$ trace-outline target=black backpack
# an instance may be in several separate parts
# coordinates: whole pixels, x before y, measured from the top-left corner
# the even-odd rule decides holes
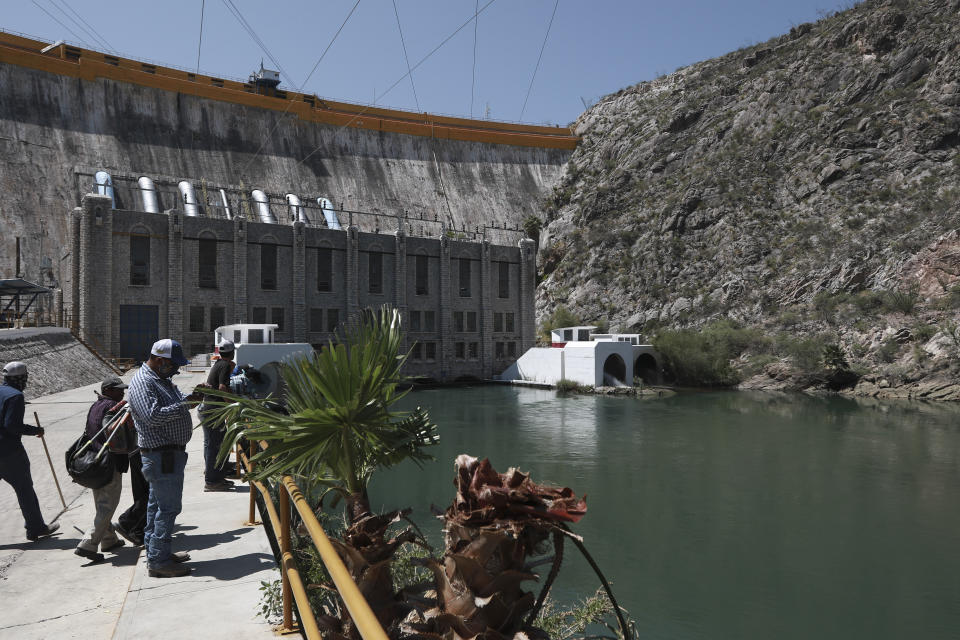
[[[76,484],[92,489],[100,489],[109,483],[113,478],[115,470],[115,465],[109,452],[105,450],[101,455],[97,456],[99,448],[94,445],[88,446],[78,457],[75,453],[86,445],[91,440],[84,434],[79,437],[68,449],[65,454],[66,470]]]

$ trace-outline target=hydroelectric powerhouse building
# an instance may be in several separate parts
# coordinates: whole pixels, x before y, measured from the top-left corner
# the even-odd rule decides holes
[[[316,215],[302,216],[293,208],[287,223],[256,222],[240,211],[228,217],[198,215],[186,205],[161,213],[111,208],[116,201],[109,195],[87,194],[71,217],[72,274],[68,308],[72,327],[104,356],[143,360],[158,337],[178,338],[192,354],[212,352],[211,333],[218,326],[236,323],[276,323],[276,341],[307,342],[319,347],[332,338],[338,325],[364,308],[390,304],[401,311],[410,355],[406,373],[447,382],[462,378],[488,378],[503,371],[534,344],[535,242],[521,237],[514,246],[492,244],[489,240],[414,222],[402,216],[393,217],[394,230],[388,233],[374,225],[369,231],[348,219],[337,229]]]

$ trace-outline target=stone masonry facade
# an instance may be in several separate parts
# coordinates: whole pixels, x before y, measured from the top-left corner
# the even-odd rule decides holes
[[[435,238],[407,236],[401,229],[392,234],[363,232],[353,225],[341,230],[306,226],[299,222],[289,225],[189,216],[176,210],[160,214],[111,209],[110,198],[88,193],[73,214],[73,236],[72,323],[82,337],[110,357],[143,359],[153,340],[169,336],[181,342],[189,355],[212,352],[213,329],[222,325],[240,323],[278,323],[277,342],[307,342],[320,349],[343,323],[364,309],[390,305],[401,311],[409,356],[405,369],[408,375],[448,382],[463,378],[489,378],[503,371],[534,343],[535,245],[522,239],[517,247],[460,241],[446,236]]]

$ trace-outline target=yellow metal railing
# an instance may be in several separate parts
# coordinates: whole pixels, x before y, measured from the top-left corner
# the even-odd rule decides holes
[[[301,490],[290,475],[281,477],[278,494],[279,510],[274,504],[268,488],[260,481],[248,480],[250,487],[249,516],[247,524],[257,524],[254,487],[263,497],[266,511],[272,529],[280,547],[282,588],[283,622],[280,632],[289,632],[294,630],[292,611],[292,602],[296,602],[304,632],[308,640],[321,640],[322,636],[318,626],[294,556],[291,550],[290,523],[290,500],[297,510],[331,578],[353,621],[364,640],[387,640],[387,636],[372,610],[328,538]],[[249,472],[253,471],[252,457],[256,451],[256,445],[251,442],[249,456],[238,445],[237,450],[238,471],[241,464]]]

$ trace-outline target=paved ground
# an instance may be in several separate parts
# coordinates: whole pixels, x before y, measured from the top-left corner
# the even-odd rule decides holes
[[[94,399],[94,385],[39,398],[26,406],[29,421],[36,410],[47,433],[45,437],[68,507],[64,512],[39,438],[24,437],[24,443],[30,456],[35,487],[46,519],[62,524],[57,536],[35,543],[27,542],[14,491],[4,482],[0,487],[0,586],[0,639],[109,639],[192,638],[241,640],[272,637],[271,628],[257,615],[261,581],[280,577],[262,528],[245,526],[249,493],[243,483],[230,493],[203,493],[202,431],[197,430],[189,445],[182,511],[173,545],[175,550],[189,551],[194,572],[186,578],[148,578],[143,551],[126,545],[102,563],[93,565],[72,553],[84,531],[91,526],[94,512],[91,492],[71,482],[64,469],[64,452],[82,430],[87,410]],[[180,374],[174,380],[186,391],[204,378],[204,374]],[[129,478],[125,476],[120,511],[130,505]]]

